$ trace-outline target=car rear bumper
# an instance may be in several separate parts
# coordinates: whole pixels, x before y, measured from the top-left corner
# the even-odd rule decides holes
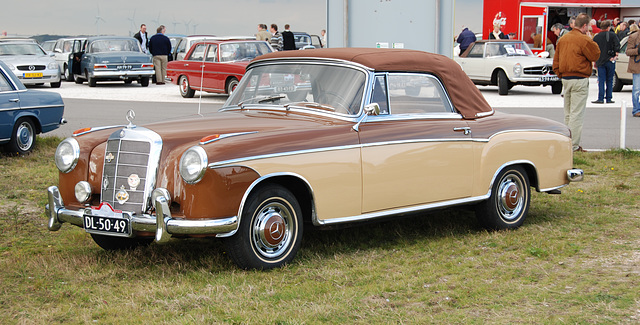
[[[128,71],[93,71],[91,76],[98,79],[102,78],[117,79],[135,78],[144,77],[150,77],[155,75],[155,71],[152,69],[148,70],[142,70],[134,71],[136,70]]]
[[[155,240],[160,243],[168,241],[172,235],[216,235],[216,237],[224,237],[232,235],[236,232],[238,225],[238,217],[234,216],[221,219],[202,219],[194,220],[174,218],[171,214],[168,201],[162,196],[157,198],[154,204],[156,215],[145,214],[139,215],[132,215],[130,218],[131,229],[136,232],[156,232]],[[45,208],[45,212],[49,219],[48,228],[51,231],[56,231],[60,229],[63,223],[69,223],[83,228],[85,209],[74,210],[65,207],[59,192],[58,186],[51,186],[47,189],[48,199],[48,203]]]

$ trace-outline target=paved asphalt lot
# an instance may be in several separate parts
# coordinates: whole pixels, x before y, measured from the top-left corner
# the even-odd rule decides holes
[[[136,124],[142,124],[156,121],[169,120],[197,114],[199,105],[202,112],[214,111],[221,107],[228,96],[204,93],[200,99],[200,91],[191,99],[182,98],[179,93],[178,86],[171,84],[159,85],[151,84],[147,87],[142,87],[136,83],[125,85],[120,82],[112,82],[98,83],[97,87],[89,87],[86,83],[79,85],[72,82],[63,82],[61,88],[55,89],[44,86],[33,88],[60,93],[66,103],[65,117],[70,123],[47,135],[69,136],[74,130],[85,127],[121,124],[126,124],[124,117],[127,110],[132,108],[136,113]],[[622,103],[626,101],[627,111],[626,148],[640,150],[640,118],[631,118],[631,86],[625,86],[622,92],[614,93],[615,104],[592,104],[591,101],[597,99],[597,79],[590,78],[590,93],[583,132],[582,146],[586,149],[599,150],[620,147],[620,111]],[[510,91],[508,96],[499,96],[495,86],[478,86],[488,102],[497,110],[509,113],[536,115],[563,122],[563,98],[559,95],[552,95],[550,87],[536,87],[516,86]]]

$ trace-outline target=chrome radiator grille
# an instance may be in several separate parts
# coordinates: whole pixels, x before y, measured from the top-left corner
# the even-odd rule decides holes
[[[149,196],[155,185],[155,179],[162,145],[158,135],[148,129],[138,128],[119,130],[110,136],[106,147],[102,181],[101,201],[110,203],[114,209],[141,214],[147,211],[149,206]]]

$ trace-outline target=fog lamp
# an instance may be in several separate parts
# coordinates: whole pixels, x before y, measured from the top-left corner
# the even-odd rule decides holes
[[[91,186],[88,182],[84,181],[79,181],[75,186],[75,196],[78,202],[83,203],[87,202],[91,196],[92,191]]]

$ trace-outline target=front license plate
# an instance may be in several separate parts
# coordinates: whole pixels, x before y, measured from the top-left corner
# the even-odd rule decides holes
[[[115,235],[124,236],[130,236],[131,234],[130,220],[125,218],[118,218],[99,216],[88,215],[84,215],[84,228],[87,232],[92,233]]]
[[[540,77],[539,80],[541,82],[553,81],[557,81],[558,79],[558,77],[556,76],[542,76],[544,77]]]
[[[24,73],[24,78],[41,78],[43,77],[43,73],[39,72],[40,73]]]

